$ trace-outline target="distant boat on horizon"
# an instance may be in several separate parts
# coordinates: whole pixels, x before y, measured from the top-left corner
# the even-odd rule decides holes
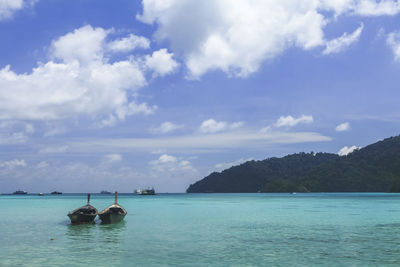
[[[26,191],[22,190],[18,190],[12,193],[15,195],[23,195],[29,193]]]
[[[44,196],[44,193],[40,192],[39,194],[38,192],[38,196]]]
[[[58,195],[63,193],[58,191],[54,191],[50,193],[53,195]]]
[[[154,187],[142,190],[135,190],[136,194],[143,195],[154,195],[156,194],[154,188],[152,188]]]
[[[111,194],[111,192],[109,191],[103,190],[99,193],[102,194]]]

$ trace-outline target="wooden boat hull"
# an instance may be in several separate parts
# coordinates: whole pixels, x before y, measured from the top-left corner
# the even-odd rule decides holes
[[[114,214],[109,212],[107,213],[99,214],[99,218],[101,219],[102,223],[108,224],[115,223],[122,221],[126,215],[127,214]]]
[[[72,224],[92,223],[94,222],[94,220],[98,214],[98,210],[89,204],[86,205],[81,207],[74,210],[75,211],[70,212],[67,214],[70,219]]]
[[[121,206],[117,204],[117,194],[115,203],[102,211],[98,213],[99,217],[102,221],[102,223],[115,223],[119,222],[123,220],[127,213],[125,209]]]
[[[70,219],[72,224],[78,224],[89,223],[93,223],[95,218],[97,215],[98,214],[91,215],[93,214],[68,214],[68,216]]]

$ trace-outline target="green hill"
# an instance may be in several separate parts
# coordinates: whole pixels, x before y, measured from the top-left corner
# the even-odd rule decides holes
[[[400,135],[383,140],[353,152],[346,156],[340,156],[328,153],[301,153],[289,155],[281,158],[271,158],[260,161],[249,161],[238,166],[232,167],[219,173],[215,172],[188,187],[187,193],[214,192],[228,193],[239,192],[363,192],[400,192]]]

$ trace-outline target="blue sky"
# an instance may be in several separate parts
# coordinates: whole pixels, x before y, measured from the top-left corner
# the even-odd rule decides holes
[[[251,159],[257,160],[304,151],[339,153],[343,155],[381,139],[399,134],[400,30],[400,3],[396,1],[349,0],[247,1],[212,0],[208,1],[147,0],[139,1],[75,0],[1,0],[0,6],[0,192],[6,193],[19,189],[35,192],[61,191],[66,192],[97,192],[104,189],[130,193],[136,188],[154,186],[159,192],[183,192],[187,186],[214,171],[218,171]]]

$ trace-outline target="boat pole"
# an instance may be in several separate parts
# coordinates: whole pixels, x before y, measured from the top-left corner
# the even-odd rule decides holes
[[[117,204],[117,201],[118,195],[117,191],[115,191],[115,204]]]
[[[88,205],[90,201],[90,192],[88,195]]]

